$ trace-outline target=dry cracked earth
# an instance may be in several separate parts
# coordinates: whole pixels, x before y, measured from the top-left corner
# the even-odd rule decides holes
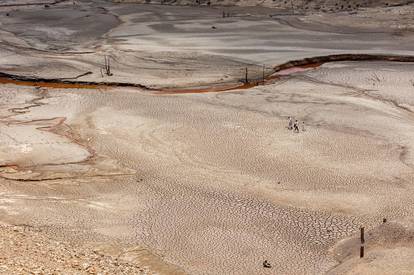
[[[344,19],[371,18],[371,25],[356,19],[354,25],[335,25],[332,14],[287,16],[270,9],[229,8],[235,16],[221,19],[221,8],[118,4],[107,1],[51,2],[47,9],[42,5],[0,6],[0,72],[22,76],[93,82],[120,82],[140,84],[152,88],[89,86],[18,81],[0,77],[0,274],[225,274],[412,274],[414,270],[414,63],[376,61],[327,63],[315,68],[293,68],[259,86],[222,92],[192,93],[159,93],[157,89],[203,87],[239,82],[247,66],[250,79],[260,78],[265,64],[265,75],[271,74],[271,66],[299,58],[341,53],[356,53],[413,55],[414,36],[409,27],[414,6],[365,9],[353,14],[341,13]],[[366,256],[360,260],[358,235],[361,225],[366,229]],[[297,134],[286,128],[289,115],[305,123]],[[102,73],[104,56],[112,61],[112,77]],[[377,20],[384,26],[379,33],[375,25]],[[263,260],[271,262],[271,268],[263,268]],[[389,14],[400,14],[398,21]]]

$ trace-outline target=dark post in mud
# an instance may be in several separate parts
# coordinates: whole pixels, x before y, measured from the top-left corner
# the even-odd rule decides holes
[[[360,230],[360,237],[361,245],[365,243],[364,232],[364,227],[361,227]]]
[[[245,84],[248,84],[248,69],[246,66],[245,71]]]
[[[262,70],[263,68],[262,73],[262,84],[265,85],[265,65],[263,65],[263,66]]]
[[[360,230],[360,240],[361,244],[360,249],[360,258],[363,258],[364,256],[364,246],[365,240],[364,231],[364,227],[361,227]]]

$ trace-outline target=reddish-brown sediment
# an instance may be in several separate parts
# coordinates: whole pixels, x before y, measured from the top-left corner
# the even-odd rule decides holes
[[[248,89],[256,86],[263,82],[264,81],[259,81],[255,80],[257,81],[253,81],[246,83],[232,83],[220,85],[213,85],[209,87],[191,88],[187,88],[179,89],[171,88],[161,89],[155,93],[160,94],[178,94],[199,93],[218,92],[222,92],[243,89]]]
[[[324,63],[319,62],[315,63],[312,63],[304,65],[296,66],[280,70],[273,74],[279,76],[283,76],[290,75],[290,74],[302,72],[320,67]]]
[[[69,83],[65,83],[56,81],[56,82],[35,81],[17,80],[12,78],[4,77],[0,77],[0,84],[12,84],[22,86],[44,87],[45,88],[54,88],[59,89],[57,88],[66,89],[94,89],[106,87],[105,85],[99,84],[89,84]]]
[[[250,79],[247,83],[244,81],[225,83],[216,83],[201,87],[164,88],[151,88],[138,83],[116,82],[100,82],[74,81],[59,79],[50,79],[22,76],[0,72],[0,84],[10,84],[50,88],[75,89],[92,89],[118,87],[129,87],[138,88],[154,92],[157,94],[182,94],[195,93],[222,92],[243,89],[248,89],[260,85],[268,84],[284,76],[310,69],[316,68],[326,63],[334,62],[353,61],[379,61],[402,62],[414,62],[414,56],[396,55],[353,54],[340,54],[334,55],[320,56],[290,61],[273,67],[272,73],[267,75],[263,78]]]

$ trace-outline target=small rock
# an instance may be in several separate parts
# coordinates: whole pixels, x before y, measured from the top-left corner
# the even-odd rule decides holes
[[[263,267],[266,268],[271,268],[272,267],[270,263],[266,260],[263,262]]]

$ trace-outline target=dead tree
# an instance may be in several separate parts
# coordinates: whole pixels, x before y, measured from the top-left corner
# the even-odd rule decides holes
[[[101,68],[101,74],[102,78],[104,74],[104,71],[107,76],[111,76],[113,75],[111,71],[110,58],[106,56],[104,58],[104,68]]]

